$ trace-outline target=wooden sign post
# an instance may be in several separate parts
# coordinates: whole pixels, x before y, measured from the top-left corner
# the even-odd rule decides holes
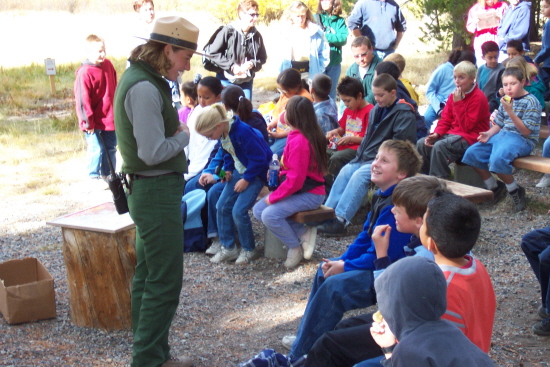
[[[55,60],[49,58],[44,60],[45,62],[46,73],[49,77],[50,83],[51,94],[54,95],[56,94],[55,80],[54,76],[56,75]]]

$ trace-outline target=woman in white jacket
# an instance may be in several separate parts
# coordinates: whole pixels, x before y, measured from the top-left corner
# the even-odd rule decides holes
[[[315,74],[323,73],[330,60],[330,48],[325,38],[323,30],[316,24],[312,13],[304,3],[300,1],[294,1],[286,11],[286,17],[291,25],[288,30],[289,36],[284,39],[290,41],[285,43],[286,47],[283,54],[283,60],[279,68],[279,72],[289,68],[293,68],[300,71],[303,79],[311,80]]]

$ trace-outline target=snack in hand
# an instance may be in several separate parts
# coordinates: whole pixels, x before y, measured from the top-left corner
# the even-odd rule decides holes
[[[511,97],[507,95],[506,94],[503,98],[505,102],[510,103],[511,101]]]
[[[380,323],[384,320],[382,315],[380,311],[378,311],[374,313],[372,317],[375,322]]]

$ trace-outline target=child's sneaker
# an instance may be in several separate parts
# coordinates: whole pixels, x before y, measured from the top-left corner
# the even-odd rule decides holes
[[[506,196],[508,192],[506,186],[502,181],[497,180],[497,187],[494,189],[492,189],[494,196],[493,203],[496,204],[506,197]]]
[[[239,250],[236,245],[231,249],[226,249],[228,248],[222,246],[220,251],[213,257],[209,260],[213,263],[219,263],[225,261],[229,261],[237,259],[239,255]]]
[[[518,185],[518,189],[514,190],[515,191],[510,192],[510,197],[511,195],[514,204],[514,208],[515,212],[518,212],[524,210],[526,206],[526,193],[524,188]]]
[[[296,247],[288,249],[286,261],[285,260],[284,265],[287,269],[291,269],[295,267],[299,264],[303,257],[303,251],[301,246]]]
[[[217,239],[213,240],[212,244],[211,245],[205,252],[205,254],[210,255],[215,255],[221,250],[221,246],[222,246],[220,241],[218,237]]]
[[[317,233],[317,227],[313,226],[307,226],[307,230],[300,238],[301,245],[303,250],[303,257],[308,261],[311,257],[315,248],[316,237]]]
[[[537,335],[542,336],[550,336],[550,318],[546,318],[541,321],[536,323],[532,328],[533,332]]]
[[[549,187],[550,185],[550,174],[544,174],[540,181],[536,184],[537,189],[538,188],[542,188]]]
[[[288,335],[283,337],[282,342],[283,347],[288,350],[291,350],[294,343],[296,339],[296,336],[294,335]]]
[[[241,249],[241,251],[235,263],[238,264],[243,264],[248,263],[256,259],[260,256],[260,253],[255,249],[248,251],[244,249]]]
[[[346,235],[347,231],[346,227],[344,222],[339,220],[338,218],[334,218],[324,223],[324,224],[317,227],[318,232],[326,234],[328,236],[335,236]]]

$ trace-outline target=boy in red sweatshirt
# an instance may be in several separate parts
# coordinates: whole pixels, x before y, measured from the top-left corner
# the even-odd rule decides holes
[[[477,71],[475,65],[467,61],[462,61],[454,67],[454,79],[456,88],[449,96],[441,117],[433,133],[418,141],[416,147],[423,159],[422,173],[444,178],[450,177],[451,172],[449,167],[450,163],[460,160],[468,147],[476,142],[480,132],[486,131],[489,126],[490,111],[487,99],[483,92],[477,87],[475,80]]]
[[[86,49],[87,57],[76,72],[76,79],[74,85],[74,91],[77,115],[81,131],[85,132],[86,141],[88,146],[88,166],[87,171],[90,178],[97,179],[101,178],[105,180],[111,174],[107,159],[108,153],[114,167],[116,163],[116,140],[114,120],[113,103],[117,80],[116,72],[111,62],[105,58],[105,45],[103,39],[93,34],[86,38],[87,45]]]

